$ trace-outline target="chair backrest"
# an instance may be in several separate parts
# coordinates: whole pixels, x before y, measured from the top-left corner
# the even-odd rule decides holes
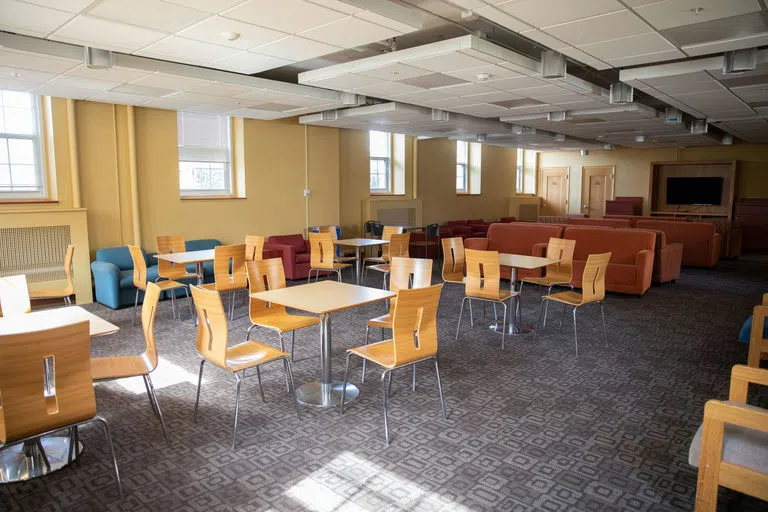
[[[567,239],[557,238],[551,237],[548,242],[546,253],[546,258],[560,260],[559,262],[546,267],[546,276],[562,282],[570,282],[572,278],[573,264],[573,259],[576,241]]]
[[[311,268],[321,269],[324,268],[332,269],[334,265],[334,260],[335,252],[333,238],[329,231],[324,233],[309,233],[310,249],[310,264]]]
[[[488,251],[465,249],[466,261],[466,267],[467,271],[465,291],[466,295],[471,296],[498,300],[500,287],[500,266],[497,251]]]
[[[22,274],[13,276],[0,277],[0,317],[9,317],[24,314],[30,312],[31,308],[26,276]]]
[[[252,261],[261,260],[263,255],[264,237],[256,235],[247,235],[245,239],[245,261]]]
[[[750,339],[748,357],[748,365],[759,368],[761,359],[768,359],[768,338],[764,337],[765,329],[765,321],[768,316],[768,293],[763,295],[762,304],[754,307],[750,335]]]
[[[147,269],[144,254],[139,246],[127,245],[133,262],[133,282],[135,287],[141,290],[145,290],[147,282]]]
[[[390,274],[389,289],[393,292],[397,292],[402,289],[417,288],[423,288],[431,286],[432,264],[432,259],[427,259],[400,257],[393,257],[390,261]],[[394,308],[397,299],[394,298],[390,300],[390,314],[394,314]]]
[[[184,236],[176,235],[171,236],[161,235],[156,237],[158,254],[166,254],[186,252]],[[182,278],[187,274],[185,265],[178,265],[162,259],[158,259],[158,275],[164,278],[173,280],[174,279]]]
[[[146,284],[146,289],[143,301],[141,314],[142,324],[146,345],[145,351],[142,355],[142,358],[149,363],[148,367],[149,371],[153,371],[157,367],[158,361],[158,354],[155,340],[154,331],[155,318],[161,290],[157,284],[151,282]]]
[[[0,406],[0,442],[8,443],[93,418],[97,412],[91,374],[89,321],[84,321],[50,329],[0,336],[0,391],[2,395]]]
[[[67,281],[67,285],[64,292],[70,295],[74,293],[73,266],[73,258],[75,246],[70,243],[67,247],[64,264],[64,269]]]
[[[435,223],[431,224],[430,224],[425,227],[425,236],[426,238],[433,237],[437,237],[439,233],[439,224]]]
[[[391,241],[392,234],[403,234],[403,228],[399,226],[383,226],[381,237],[382,241],[383,240]],[[382,247],[382,257],[385,261],[389,261],[390,255],[390,244],[383,244]]]
[[[198,320],[196,346],[198,353],[206,360],[221,367],[226,369],[226,355],[228,340],[228,328],[226,314],[222,305],[220,293],[214,290],[205,289],[193,285],[190,286]]]
[[[250,294],[277,289],[281,289],[286,287],[286,282],[282,258],[271,258],[271,259],[246,262],[246,266],[248,278]],[[285,307],[281,305],[272,303],[268,303],[259,299],[249,298],[249,315],[252,323],[258,323],[257,319],[267,314],[272,314],[285,312]]]
[[[463,278],[465,270],[465,252],[462,237],[442,238],[443,259],[442,276],[444,280],[459,281]]]
[[[401,289],[398,293],[393,316],[394,365],[400,365],[419,360],[436,355],[438,347],[437,325],[436,320],[438,305],[443,284],[423,288]]]
[[[410,233],[405,233],[401,234],[390,234],[390,243],[384,245],[385,249],[384,254],[385,259],[389,260],[394,257],[403,257],[407,258],[409,254]]]
[[[374,227],[375,221],[371,220],[369,220],[364,222],[363,233],[364,237],[370,237],[367,235],[373,236],[374,234]]]
[[[214,277],[216,290],[220,292],[225,291],[245,289],[247,286],[247,279],[245,265],[245,244],[236,244],[234,245],[223,245],[215,247],[214,252]]]
[[[587,259],[583,273],[582,280],[582,287],[583,303],[601,301],[605,296],[605,275],[608,264],[611,257],[611,253],[604,253],[602,254],[590,254]]]
[[[384,226],[381,222],[373,221],[372,229],[372,233],[374,237],[382,237],[383,235]]]
[[[338,240],[337,231],[337,226],[319,226],[317,229],[319,233],[331,233],[333,241]]]

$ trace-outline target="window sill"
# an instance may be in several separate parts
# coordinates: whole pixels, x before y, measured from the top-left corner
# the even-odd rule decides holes
[[[483,194],[479,193],[463,192],[456,192],[456,195],[459,196],[480,196]]]
[[[375,196],[380,197],[384,196],[397,197],[403,197],[407,195],[405,193],[399,194],[380,192],[382,193],[374,192],[370,192],[370,196]]]
[[[60,202],[57,200],[53,200],[46,198],[37,199],[31,198],[20,198],[16,199],[4,198],[0,198],[0,205],[5,204],[57,204]]]
[[[247,198],[242,196],[226,195],[200,195],[198,196],[180,196],[180,200],[242,200]]]

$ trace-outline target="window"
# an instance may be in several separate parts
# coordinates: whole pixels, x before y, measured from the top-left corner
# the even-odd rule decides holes
[[[180,190],[181,196],[233,196],[230,117],[211,114],[184,112],[178,112],[179,176]]]
[[[391,137],[389,133],[376,131],[369,131],[369,138],[370,176],[370,191],[377,193],[388,193],[392,191],[391,182]]]
[[[40,133],[40,106],[38,98],[28,93],[0,90],[0,198],[12,199],[33,198],[44,198],[46,193]]]
[[[469,149],[469,145],[467,141],[456,141],[456,153],[457,157],[456,172],[456,188],[457,192],[464,193],[468,193],[468,185]]]
[[[520,194],[523,193],[523,178],[524,156],[524,150],[521,148],[517,148],[516,161],[516,193]]]

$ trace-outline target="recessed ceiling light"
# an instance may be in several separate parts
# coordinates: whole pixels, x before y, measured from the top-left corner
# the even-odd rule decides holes
[[[240,36],[240,34],[236,32],[222,32],[221,35],[224,38],[229,41],[233,41],[237,40]]]
[[[483,72],[477,74],[477,80],[481,82],[489,80],[492,76],[492,74],[491,73]]]
[[[21,73],[17,72],[11,72],[10,75],[14,78],[18,79],[21,78]]]
[[[704,10],[704,8],[699,6],[700,7],[696,7],[689,10],[692,14],[697,16],[701,14]]]

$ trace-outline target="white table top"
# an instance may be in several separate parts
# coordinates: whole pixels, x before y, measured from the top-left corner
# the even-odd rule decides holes
[[[214,259],[215,250],[213,249],[204,250],[181,252],[166,254],[158,254],[154,255],[155,258],[165,260],[177,264],[188,264],[202,262],[213,261]]]
[[[323,314],[346,309],[394,297],[396,294],[390,291],[327,280],[313,283],[256,293],[249,295],[253,298],[316,314]]]
[[[335,240],[334,244],[343,246],[356,247],[373,246],[378,245],[382,245],[390,243],[388,240],[375,239],[363,238],[353,238],[349,239]]]
[[[533,269],[545,267],[556,263],[561,260],[552,259],[541,257],[504,253],[499,253],[499,261],[500,265],[524,269]]]
[[[7,335],[25,333],[58,327],[84,321],[90,321],[90,336],[94,337],[111,334],[119,331],[119,327],[78,306],[68,306],[36,311],[25,314],[9,317],[0,317],[0,335]]]

